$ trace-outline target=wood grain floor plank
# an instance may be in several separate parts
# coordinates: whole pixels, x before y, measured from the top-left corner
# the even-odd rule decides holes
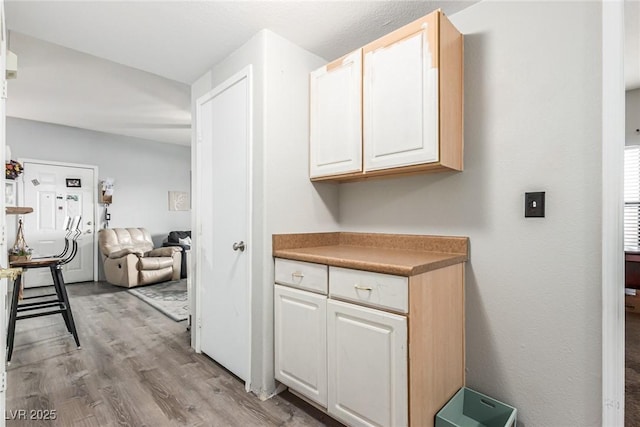
[[[186,331],[184,322],[175,322],[123,289],[100,282],[67,285],[82,348],[78,350],[60,315],[18,321],[16,330],[13,360],[8,369],[7,411],[28,410],[56,410],[57,420],[29,420],[7,419],[7,427],[35,426],[60,427],[75,426],[99,427],[132,426],[166,427],[181,426],[223,427],[232,426],[333,426],[341,425],[288,393],[262,402],[252,393],[246,393],[242,382],[205,355],[195,353],[189,346],[190,334]]]

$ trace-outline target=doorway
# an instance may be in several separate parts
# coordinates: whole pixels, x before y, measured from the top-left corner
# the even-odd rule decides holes
[[[95,197],[98,172],[96,166],[64,163],[27,159],[19,159],[25,169],[20,181],[19,197],[22,205],[34,207],[34,212],[23,217],[27,243],[33,250],[34,256],[49,256],[59,253],[64,246],[66,230],[64,229],[65,217],[81,216],[80,229],[82,233],[78,239],[78,252],[72,261],[63,267],[65,282],[71,283],[97,280],[97,261],[96,216],[97,202]],[[32,269],[25,274],[25,287],[47,286],[52,284],[51,277],[47,269]]]

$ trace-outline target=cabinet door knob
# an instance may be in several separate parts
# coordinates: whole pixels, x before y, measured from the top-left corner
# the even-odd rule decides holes
[[[372,287],[362,286],[357,284],[353,286],[356,290],[371,291],[374,289]]]
[[[236,251],[240,250],[241,252],[245,250],[245,243],[242,241],[238,242],[240,243],[234,243],[232,247],[234,251]]]
[[[302,279],[304,276],[305,275],[301,272],[297,271],[290,274],[292,275],[292,279],[296,279],[297,278]]]

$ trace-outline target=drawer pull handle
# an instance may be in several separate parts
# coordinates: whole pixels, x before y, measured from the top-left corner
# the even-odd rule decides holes
[[[355,284],[354,287],[357,290],[370,291],[374,290],[370,287],[368,287]]]
[[[301,272],[295,271],[297,272],[293,272],[291,275],[293,279],[300,278],[301,280],[304,276],[305,275]]]

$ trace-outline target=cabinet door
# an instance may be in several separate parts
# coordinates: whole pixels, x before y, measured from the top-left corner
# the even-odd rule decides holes
[[[378,40],[369,44],[363,48],[364,60],[363,116],[364,136],[364,171],[435,162],[439,161],[439,120],[438,103],[439,91],[438,68],[438,13],[425,16],[424,21],[417,21]]]
[[[327,405],[327,374],[326,351],[326,296],[276,285],[275,294],[275,378],[296,391],[324,407]]]
[[[328,373],[328,413],[350,426],[406,426],[408,422],[407,353],[407,326],[405,317],[341,302],[329,300],[327,306]]]
[[[310,74],[310,177],[314,178],[362,171],[362,133],[361,128],[362,106],[362,50],[358,50],[315,71]]]

